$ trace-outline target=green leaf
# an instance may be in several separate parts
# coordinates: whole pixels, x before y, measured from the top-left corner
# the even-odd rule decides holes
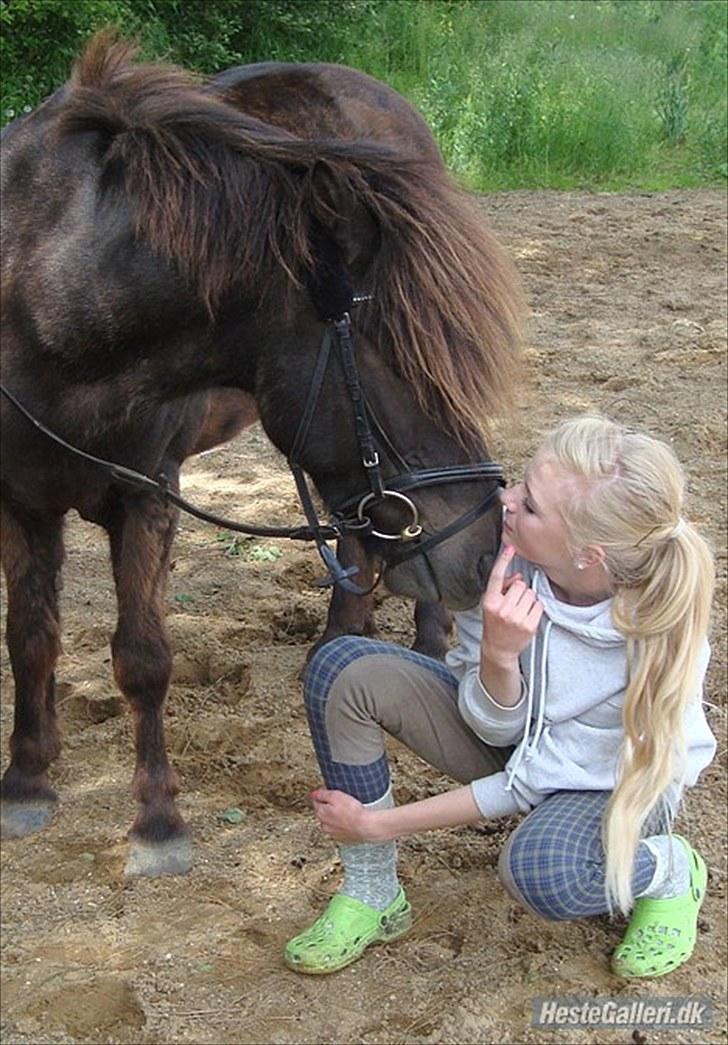
[[[275,546],[261,546],[257,545],[249,549],[248,558],[254,561],[265,562],[269,562],[277,560],[282,554],[281,549]]]
[[[218,819],[231,824],[239,824],[244,820],[246,815],[244,811],[236,807],[231,807],[217,814]]]

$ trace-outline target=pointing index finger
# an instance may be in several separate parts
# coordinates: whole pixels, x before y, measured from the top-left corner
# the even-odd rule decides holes
[[[505,544],[493,565],[486,588],[487,591],[497,590],[498,592],[502,592],[503,585],[507,568],[513,557],[515,550],[512,545]]]

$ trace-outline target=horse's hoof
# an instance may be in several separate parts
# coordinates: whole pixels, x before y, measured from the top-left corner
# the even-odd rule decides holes
[[[125,867],[125,876],[130,877],[153,877],[185,874],[191,869],[193,860],[193,849],[191,839],[186,835],[157,843],[152,843],[138,839],[131,839],[129,855]]]
[[[53,814],[55,804],[52,800],[18,801],[3,799],[0,803],[0,836],[3,840],[20,838],[38,832],[47,826]]]

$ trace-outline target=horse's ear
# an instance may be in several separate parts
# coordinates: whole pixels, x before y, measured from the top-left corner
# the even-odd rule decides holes
[[[318,220],[325,231],[333,240],[339,249],[343,263],[351,279],[357,281],[363,277],[377,248],[378,240],[378,227],[365,204],[357,194],[355,186],[323,162],[318,162],[313,169],[313,181],[318,203]]]

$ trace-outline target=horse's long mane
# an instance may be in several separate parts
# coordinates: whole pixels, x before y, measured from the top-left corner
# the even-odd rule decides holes
[[[234,285],[254,289],[257,298],[267,286],[301,286],[315,263],[311,242],[314,224],[331,218],[330,191],[324,199],[315,170],[324,163],[329,189],[333,182],[340,199],[355,194],[378,223],[380,244],[364,288],[374,296],[362,318],[377,345],[390,346],[396,367],[416,390],[422,406],[456,433],[481,430],[510,407],[519,358],[519,325],[523,305],[515,270],[484,226],[477,205],[453,184],[441,166],[397,153],[390,145],[346,140],[304,140],[245,115],[214,95],[195,75],[171,65],[136,63],[136,46],[104,32],[93,38],[74,68],[59,128],[62,135],[92,129],[107,137],[102,186],[122,170],[124,186],[134,204],[137,234],[176,263],[212,312]]]

